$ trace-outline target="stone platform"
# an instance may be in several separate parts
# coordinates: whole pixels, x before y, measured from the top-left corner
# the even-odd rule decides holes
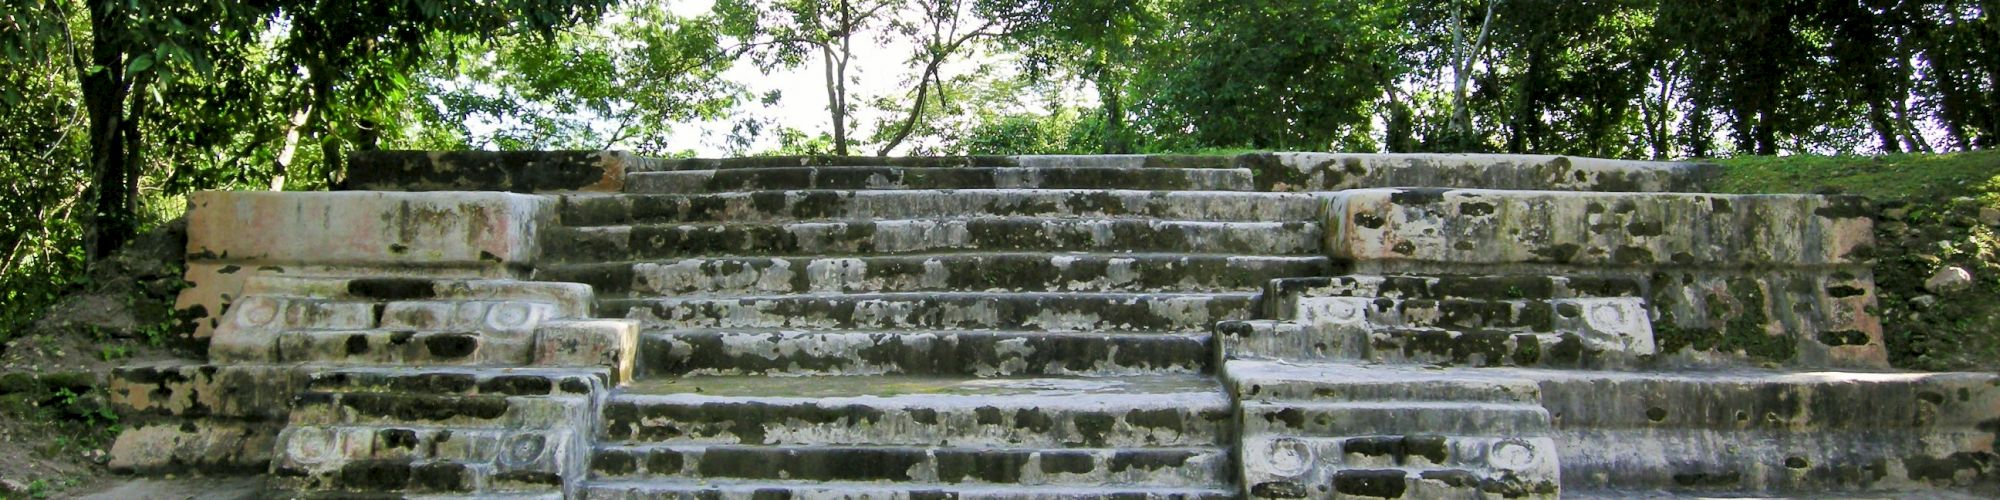
[[[2000,416],[2000,375],[1891,371],[1873,310],[1872,235],[1862,199],[1819,196],[1740,196],[1703,193],[1719,172],[1712,165],[1526,156],[1282,153],[1233,156],[818,157],[655,159],[614,152],[368,152],[354,157],[353,193],[201,193],[191,199],[188,290],[180,302],[202,321],[192,341],[207,346],[208,363],[128,367],[116,373],[111,396],[132,425],[113,448],[114,468],[145,473],[187,470],[265,472],[276,497],[825,498],[1476,498],[1721,495],[1841,496],[1976,495],[1993,490]]]

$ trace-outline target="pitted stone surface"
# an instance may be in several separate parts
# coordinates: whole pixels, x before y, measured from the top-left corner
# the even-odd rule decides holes
[[[1318,224],[1303,222],[1224,222],[1041,218],[976,218],[739,224],[725,223],[564,228],[549,231],[550,240],[569,242],[564,246],[550,249],[553,262],[593,262],[639,260],[708,255],[800,255],[900,254],[975,251],[1057,251],[1294,254],[1316,252],[1322,242]]]
[[[678,222],[760,222],[822,220],[913,219],[973,216],[1147,218],[1170,220],[1272,222],[1313,219],[1322,211],[1323,201],[1315,194],[1291,193],[1129,190],[1111,189],[984,189],[944,191],[934,190],[807,190],[732,192],[695,195],[575,195],[562,197],[561,218],[564,225],[574,227]]]
[[[854,166],[827,166],[823,167],[778,167],[650,172],[636,172],[627,176],[627,191],[634,193],[700,193],[732,191],[832,189],[1065,189],[1113,186],[1129,189],[1211,191],[1247,191],[1255,188],[1252,171],[1245,169],[1200,168],[1193,169],[1173,168],[1065,167],[1051,168],[1017,167],[968,167],[946,168]]]
[[[1870,266],[1872,237],[1858,201],[1842,197],[1693,195],[1719,174],[1713,165],[1538,156],[1263,153],[1233,156],[799,157],[664,160],[597,152],[401,153],[369,154],[354,182],[380,190],[493,189],[550,193],[378,193],[215,195],[193,218],[291,230],[290,239],[194,253],[188,276],[204,291],[211,364],[121,369],[111,398],[133,426],[112,449],[119,470],[267,469],[280,491],[321,497],[641,498],[1518,498],[1633,489],[1720,496],[1927,493],[1992,486],[2000,381],[1991,376],[1753,370],[1884,366]]]
[[[959,253],[932,255],[840,257],[724,257],[552,266],[538,272],[538,278],[591,283],[600,296],[758,295],[780,293],[858,293],[926,291],[1120,292],[1209,291],[1253,291],[1273,279],[1325,272],[1331,265],[1327,258],[1317,256],[1113,253],[1021,253]]]

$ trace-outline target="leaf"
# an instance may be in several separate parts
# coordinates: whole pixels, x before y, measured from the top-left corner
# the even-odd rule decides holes
[[[141,54],[128,61],[126,71],[128,74],[141,72],[153,66],[153,59],[151,54]]]

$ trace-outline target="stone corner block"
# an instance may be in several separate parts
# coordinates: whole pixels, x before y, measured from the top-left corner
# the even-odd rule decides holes
[[[197,322],[195,338],[207,338],[230,301],[240,296],[244,282],[259,275],[313,276],[396,275],[423,276],[507,277],[533,265],[541,254],[538,232],[553,220],[557,203],[552,197],[492,192],[253,192],[207,191],[190,195],[186,278],[192,285],[178,298],[176,306]]]
[[[285,425],[282,421],[250,422],[215,419],[196,419],[183,422],[164,422],[148,425],[136,425],[122,432],[111,447],[108,466],[112,471],[134,473],[158,473],[192,469],[210,473],[233,471],[262,472],[271,461],[278,431]]]
[[[610,383],[615,386],[632,380],[638,344],[639,325],[637,321],[608,319],[604,320],[562,320],[545,322],[536,330],[533,364],[541,366],[604,367],[610,370]]]

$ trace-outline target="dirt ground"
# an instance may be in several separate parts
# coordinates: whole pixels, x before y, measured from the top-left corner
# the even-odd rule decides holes
[[[87,282],[47,310],[28,331],[6,333],[0,346],[0,498],[59,498],[126,482],[127,478],[110,475],[103,464],[120,424],[102,392],[111,370],[119,366],[191,358],[192,353],[174,348],[172,301],[181,286],[182,240],[171,225],[143,236],[122,253],[91,271]]]

